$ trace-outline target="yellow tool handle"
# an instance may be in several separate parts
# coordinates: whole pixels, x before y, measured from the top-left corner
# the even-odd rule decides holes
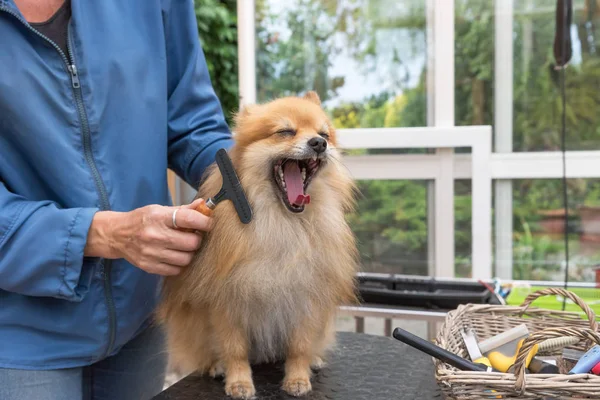
[[[473,362],[483,364],[489,367],[492,367],[492,365],[488,358],[484,357],[482,357],[473,361]]]
[[[494,368],[502,372],[507,372],[509,369],[515,362],[517,356],[525,339],[521,339],[518,344],[513,355],[508,356],[504,354],[499,351],[492,351],[487,354],[487,356],[493,368]],[[531,360],[537,353],[538,349],[538,345],[536,344],[529,353],[525,361],[525,369],[530,365]]]
[[[494,368],[502,372],[507,372],[510,367],[514,364],[515,356],[507,356],[497,351],[493,351],[488,354],[488,358],[493,367]]]

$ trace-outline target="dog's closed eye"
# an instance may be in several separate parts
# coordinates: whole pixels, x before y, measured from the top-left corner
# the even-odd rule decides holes
[[[276,135],[277,134],[284,136],[294,136],[296,135],[296,131],[293,129],[289,128],[286,128],[276,131]]]

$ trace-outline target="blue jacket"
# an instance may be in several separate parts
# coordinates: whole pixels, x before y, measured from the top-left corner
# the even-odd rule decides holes
[[[194,187],[220,147],[231,147],[231,135],[212,87],[199,42],[193,0],[110,0],[73,2],[68,39],[68,55],[32,30],[11,0],[0,0],[0,367],[42,369],[83,366],[114,354],[148,324],[158,299],[160,277],[148,274],[123,260],[92,259],[82,255],[93,216],[99,210],[127,211],[149,204],[171,204],[167,182],[168,167]]]

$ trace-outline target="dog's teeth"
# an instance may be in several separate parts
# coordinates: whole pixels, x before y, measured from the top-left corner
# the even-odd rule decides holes
[[[285,184],[283,171],[280,168],[279,172],[279,176],[282,181]]]
[[[302,177],[303,181],[306,180],[306,168],[303,168],[302,171]]]
[[[282,181],[282,185],[284,189],[286,189],[286,185],[285,181]]]
[[[315,154],[312,159],[314,160],[312,161],[316,161],[317,160],[317,156]]]

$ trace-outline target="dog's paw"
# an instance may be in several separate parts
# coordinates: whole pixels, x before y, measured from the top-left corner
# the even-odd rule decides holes
[[[209,370],[209,373],[210,377],[215,378],[223,377],[225,374],[224,368],[221,362],[217,362],[213,364]]]
[[[325,363],[321,357],[315,356],[310,366],[312,370],[317,371],[321,370],[325,365]]]
[[[289,394],[296,397],[302,396],[308,393],[312,390],[310,380],[301,378],[299,379],[293,379],[285,380],[283,384],[283,390]]]
[[[239,381],[227,384],[225,389],[227,395],[235,399],[242,399],[247,400],[253,398],[255,394],[255,389],[253,383],[249,381]]]

